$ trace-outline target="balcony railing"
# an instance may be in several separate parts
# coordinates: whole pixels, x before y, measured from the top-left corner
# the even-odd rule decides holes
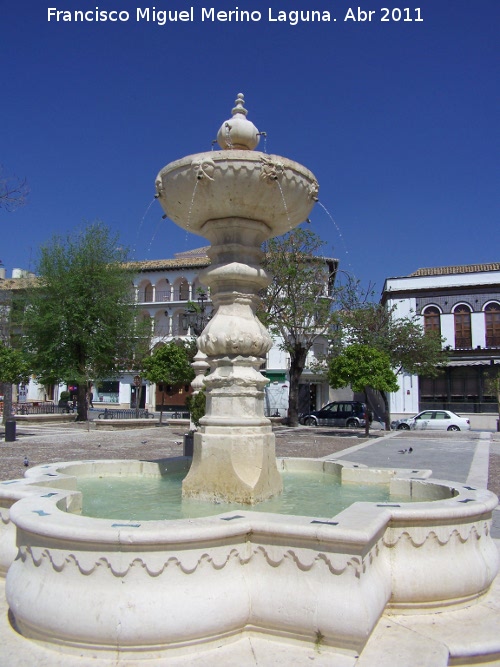
[[[146,292],[146,294],[143,290],[142,292],[138,292],[137,298],[139,303],[148,303],[152,302],[152,292]]]
[[[160,290],[156,290],[155,295],[155,302],[169,302],[171,299],[171,291],[169,290],[164,291]]]
[[[188,332],[187,330],[178,325],[175,325],[171,327],[163,326],[155,326],[154,331],[154,336],[160,337],[171,336],[169,335],[176,336],[187,336]]]
[[[155,291],[155,298],[153,302],[153,293],[149,291],[146,292],[142,291],[138,291],[137,297],[138,303],[164,303],[173,301],[177,301],[184,302],[188,301],[188,296],[183,293],[174,293],[173,298],[171,292],[168,290],[164,291]]]

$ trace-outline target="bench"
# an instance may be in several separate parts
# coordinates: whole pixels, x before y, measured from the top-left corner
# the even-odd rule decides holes
[[[149,419],[147,418],[155,419],[155,415],[153,413],[149,413],[148,409],[111,409],[105,408],[103,413],[98,414],[98,419]]]

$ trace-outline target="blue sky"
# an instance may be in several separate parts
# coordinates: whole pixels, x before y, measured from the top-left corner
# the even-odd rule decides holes
[[[311,215],[312,227],[325,241],[324,253],[339,258],[341,267],[381,291],[385,277],[406,275],[420,267],[499,261],[498,28],[500,4],[497,0],[419,0],[402,16],[417,19],[416,5],[423,21],[382,21],[382,7],[404,7],[403,3],[374,0],[359,6],[373,12],[371,22],[343,21],[350,6],[356,16],[358,6],[341,0],[240,0],[239,4],[220,0],[113,0],[0,0],[0,61],[3,65],[0,108],[0,160],[5,173],[27,178],[31,190],[27,205],[10,214],[0,210],[0,255],[9,276],[12,268],[35,268],[40,244],[97,219],[106,223],[132,251],[135,259],[159,259],[206,244],[204,239],[187,233],[161,217],[163,212],[153,199],[155,175],[166,163],[189,154],[209,150],[221,123],[229,117],[237,93],[244,92],[250,120],[267,133],[267,152],[296,159],[314,172],[320,184],[320,200],[335,222],[317,205]],[[48,22],[47,7],[63,10],[128,10],[129,22]],[[261,22],[201,22],[201,7],[261,11]],[[192,5],[195,21],[164,24],[136,20],[136,7],[187,11]],[[269,22],[269,12],[313,9],[330,11],[332,21],[311,23]]]

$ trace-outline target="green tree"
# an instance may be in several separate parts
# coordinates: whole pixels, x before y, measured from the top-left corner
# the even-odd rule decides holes
[[[126,252],[118,243],[118,239],[103,223],[96,222],[64,239],[56,235],[49,244],[41,247],[37,269],[38,277],[35,284],[26,291],[27,300],[22,325],[26,347],[31,355],[33,369],[41,383],[78,382],[78,420],[87,420],[87,392],[91,381],[96,382],[117,375],[122,368],[123,360],[131,357],[130,347],[134,342],[134,317],[132,290],[132,267],[125,264]]]
[[[143,363],[144,371],[144,377],[153,383],[162,385],[162,401],[160,411],[160,424],[162,421],[166,386],[174,388],[182,386],[190,383],[194,377],[194,371],[190,364],[189,346],[177,341],[171,341],[155,349],[151,356],[144,359]]]
[[[352,344],[345,348],[343,352],[329,361],[328,378],[331,387],[335,389],[345,387],[350,385],[353,391],[363,393],[365,398],[365,402],[368,406],[368,388],[383,392],[392,392],[397,391],[398,387],[396,376],[392,368],[389,356],[385,353],[368,345]],[[369,419],[365,421],[365,434],[369,434]]]
[[[266,254],[263,266],[272,275],[272,282],[262,296],[262,309],[259,313],[259,317],[280,346],[290,357],[289,377],[290,381],[288,418],[291,426],[298,425],[299,391],[299,381],[306,364],[307,355],[317,339],[325,336],[330,330],[336,320],[336,315],[332,309],[333,282],[335,277],[336,261],[317,255],[324,244],[316,234],[307,229],[298,227],[287,234],[270,240],[265,247]]]
[[[363,296],[357,302],[352,298],[348,307],[343,308],[341,316],[342,326],[332,348],[333,354],[340,353],[345,345],[356,343],[369,346],[383,352],[389,357],[392,368],[397,375],[404,370],[408,373],[429,377],[434,377],[441,373],[447,360],[447,354],[443,347],[443,338],[436,332],[425,332],[418,317],[413,314],[402,317],[396,317],[395,307],[389,309],[383,304],[365,302]],[[384,402],[386,428],[390,429],[390,413],[387,393],[380,392]]]
[[[187,406],[190,412],[192,422],[196,428],[200,428],[200,422],[201,418],[205,415],[206,411],[206,397],[205,390],[201,389],[200,391],[192,395],[187,398]]]
[[[12,384],[27,383],[29,378],[30,370],[29,364],[24,354],[19,350],[8,346],[4,342],[0,341],[0,383],[4,383],[6,391],[4,391],[4,400],[3,423],[11,416],[12,410],[12,394],[11,390]]]

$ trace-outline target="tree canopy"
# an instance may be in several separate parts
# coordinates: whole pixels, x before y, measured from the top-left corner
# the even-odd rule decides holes
[[[391,367],[391,362],[389,357],[386,353],[367,345],[359,344],[352,344],[345,348],[341,354],[330,359],[328,371],[328,378],[331,388],[342,388],[350,385],[353,391],[363,393],[365,397],[365,403],[368,404],[367,388],[369,388],[383,392],[393,392],[399,390],[395,374]],[[367,435],[369,430],[369,421],[367,418],[365,428]]]
[[[336,317],[332,310],[332,295],[336,266],[336,260],[329,260],[318,254],[324,243],[315,233],[306,228],[298,227],[287,234],[270,240],[266,245],[264,267],[272,275],[272,281],[262,297],[262,310],[258,315],[278,344],[290,355],[289,422],[291,426],[298,424],[298,389],[300,377],[305,367],[307,355],[317,339],[325,335],[331,329]]]
[[[30,366],[24,354],[20,350],[7,346],[4,342],[0,341],[0,382],[12,384],[18,384],[22,382],[27,383],[30,375]]]
[[[443,339],[438,332],[425,332],[419,317],[413,313],[403,317],[397,317],[396,307],[388,308],[384,304],[368,302],[365,295],[356,298],[356,288],[354,284],[346,293],[351,301],[342,308],[341,317],[342,327],[338,329],[333,339],[332,354],[340,354],[346,345],[355,343],[369,346],[386,354],[396,375],[404,371],[411,374],[435,378],[442,370],[447,360],[447,354],[443,347]],[[385,392],[379,390],[384,401],[386,429],[390,427],[390,415],[388,398]]]
[[[404,370],[409,373],[433,377],[440,373],[442,366],[446,363],[447,355],[442,347],[444,339],[436,332],[425,332],[419,318],[414,314],[398,318],[395,307],[387,308],[384,304],[364,302],[353,308],[344,310],[342,317],[342,331],[343,345],[347,342],[365,344],[385,352],[389,356],[393,369],[398,373]]]
[[[30,367],[27,359],[21,350],[15,349],[0,341],[0,383],[4,383],[4,398],[3,423],[11,416],[12,408],[12,384],[27,383],[30,375]]]
[[[143,374],[145,378],[154,383],[162,385],[162,404],[160,422],[162,415],[166,387],[170,386],[173,388],[189,384],[193,379],[195,374],[190,362],[190,345],[175,341],[171,341],[155,349],[151,356],[145,358],[143,362]]]
[[[64,381],[78,383],[78,419],[83,420],[87,418],[86,395],[90,381],[98,381],[117,375],[124,360],[131,357],[130,347],[134,340],[134,317],[131,269],[125,264],[126,252],[119,244],[117,236],[112,234],[104,224],[96,222],[65,238],[55,236],[50,243],[41,247],[37,271],[37,281],[27,292],[22,325],[26,347],[31,356],[33,370],[41,383],[46,384]]]

